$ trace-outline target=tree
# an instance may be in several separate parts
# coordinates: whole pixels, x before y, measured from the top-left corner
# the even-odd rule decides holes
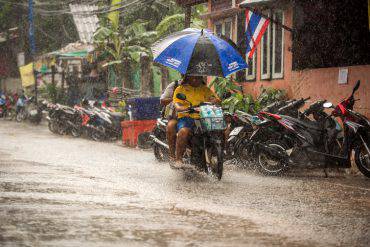
[[[41,54],[57,50],[69,43],[78,40],[78,35],[71,15],[62,13],[54,14],[49,13],[46,11],[51,11],[63,9],[67,10],[63,2],[58,0],[49,0],[47,7],[43,5],[38,5],[37,2],[34,6],[34,13],[35,39],[37,50],[37,54]],[[28,36],[28,7],[26,2],[14,1],[14,3],[8,2],[6,3],[0,2],[0,33],[11,28],[18,27],[20,36],[19,39],[19,45],[29,53]]]

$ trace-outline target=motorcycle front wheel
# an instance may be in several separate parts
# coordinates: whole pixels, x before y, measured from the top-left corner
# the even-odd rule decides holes
[[[16,116],[16,120],[17,122],[21,122],[25,120],[26,118],[26,112],[23,110],[21,110]]]
[[[155,143],[153,147],[154,154],[157,161],[161,162],[165,162],[169,160],[169,151],[164,147],[156,143]]]
[[[81,134],[81,130],[75,127],[72,127],[71,131],[71,135],[76,138],[81,136],[82,132]]]
[[[5,119],[10,121],[14,119],[15,115],[15,111],[14,110],[11,110],[7,111],[5,116],[4,117]]]
[[[274,151],[286,153],[287,148],[288,149],[287,145],[283,142],[278,140],[270,140],[265,143],[270,149],[271,147],[271,152],[264,150],[259,151],[258,156],[258,167],[257,167],[260,172],[265,175],[274,176],[280,175],[286,172],[289,168],[287,159],[273,153]]]
[[[57,127],[55,122],[53,121],[49,121],[48,126],[48,127],[51,132],[56,134],[57,132]]]
[[[358,168],[362,174],[369,178],[370,178],[370,156],[367,152],[366,148],[363,144],[355,149],[355,162]],[[370,147],[370,141],[367,142],[368,147]]]
[[[209,156],[208,157],[209,165],[213,174],[216,175],[217,179],[220,180],[221,180],[223,174],[223,170],[224,156],[223,149],[221,144],[212,145],[212,147],[208,148],[207,149],[207,153],[205,154]]]
[[[95,141],[100,142],[104,140],[104,136],[101,132],[97,130],[93,130],[91,134],[91,138]]]

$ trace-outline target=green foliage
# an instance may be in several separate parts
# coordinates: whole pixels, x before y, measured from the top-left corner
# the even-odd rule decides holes
[[[57,87],[56,85],[51,84],[47,84],[43,86],[38,88],[38,92],[41,98],[45,99],[54,103],[64,103],[66,102],[66,98],[64,93],[61,87]]]
[[[209,86],[214,88],[214,90],[219,97],[222,98],[224,94],[228,92],[231,93],[236,93],[234,92],[242,93],[239,91],[241,88],[231,77],[229,78],[222,78],[216,77],[211,83]]]
[[[38,55],[57,50],[71,42],[78,40],[78,34],[71,15],[59,15],[44,14],[36,10],[42,6],[35,7],[34,16],[34,25],[36,49]],[[29,48],[28,33],[28,12],[27,3],[23,1],[7,1],[8,3],[0,2],[0,33],[9,29],[17,27],[19,31],[20,38],[17,42],[26,52]],[[53,5],[41,7],[46,11],[60,10],[63,6],[60,0],[49,0]],[[9,3],[14,2],[21,4]],[[23,2],[26,6],[22,6]]]
[[[172,33],[177,32],[183,30],[185,26],[184,27],[185,15],[183,14],[173,14],[175,15],[168,16],[161,21],[156,28],[157,34],[158,32],[158,37],[164,37]],[[205,28],[204,22],[198,18],[194,18],[191,23],[191,27],[200,29]]]
[[[284,90],[268,87],[270,88],[267,88],[261,87],[261,92],[257,99],[257,100],[261,106],[263,106],[262,108],[268,105],[277,101],[282,100],[286,98],[286,91]]]
[[[262,88],[259,96],[255,100],[250,94],[244,95],[240,92],[235,93],[233,94],[222,102],[223,107],[228,109],[231,114],[237,110],[252,114],[256,114],[262,109],[268,105],[272,103],[277,101],[286,99],[286,93],[284,90],[272,88]]]
[[[184,29],[184,25],[185,15],[183,14],[174,14],[176,15],[172,15],[165,18],[160,22],[156,28],[156,30],[158,34],[159,37],[164,37],[170,34],[181,30]]]

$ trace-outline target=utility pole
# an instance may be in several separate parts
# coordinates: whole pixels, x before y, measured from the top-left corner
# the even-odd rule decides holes
[[[35,101],[37,106],[38,102],[37,104],[38,100],[37,98],[38,96],[37,79],[37,74],[34,67],[34,62],[36,51],[35,41],[34,32],[34,21],[33,4],[33,0],[28,0],[29,8],[29,31],[29,39],[31,52],[31,56],[33,64],[33,70],[35,81]]]

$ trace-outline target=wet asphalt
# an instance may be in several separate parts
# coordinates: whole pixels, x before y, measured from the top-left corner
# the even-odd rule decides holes
[[[36,126],[5,121],[0,119],[0,246],[370,246],[370,180],[362,176],[334,171],[326,179],[322,171],[294,173],[284,177],[265,177],[250,171],[230,165],[226,166],[223,179],[219,181],[203,174],[182,172],[170,169],[168,164],[156,162],[152,152],[122,147],[121,143],[99,143],[82,138],[77,139],[67,136],[60,136],[50,133],[45,125]]]

